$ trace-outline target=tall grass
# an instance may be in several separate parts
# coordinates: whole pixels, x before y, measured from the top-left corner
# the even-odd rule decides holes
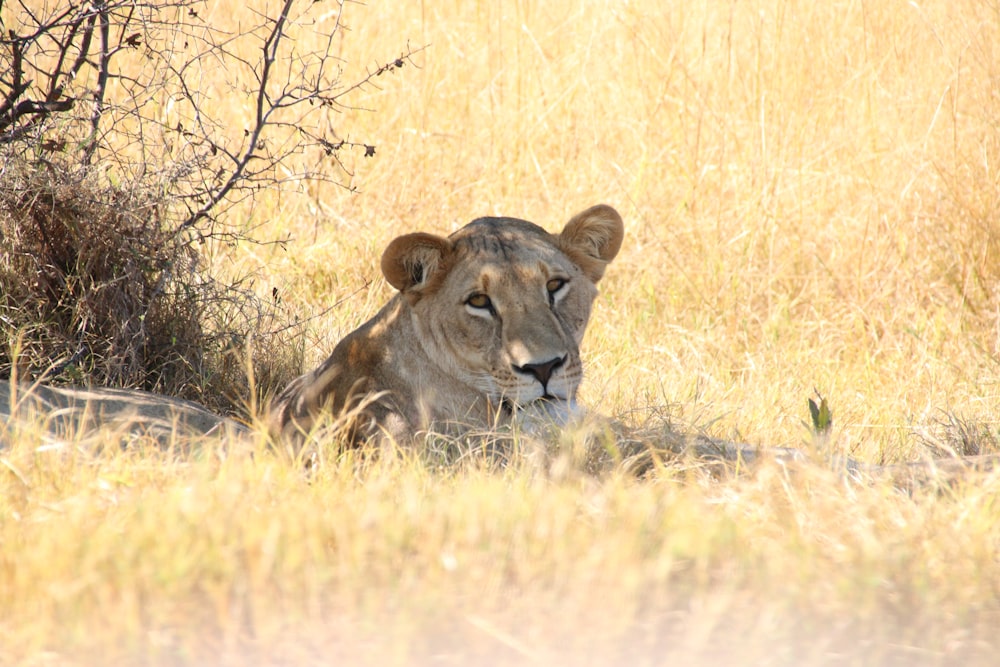
[[[910,460],[926,453],[922,445],[976,433],[995,443],[1000,315],[1000,97],[1000,12],[988,3],[808,2],[789,1],[662,3],[640,0],[629,3],[436,2],[347,5],[344,67],[362,68],[406,42],[429,45],[414,62],[359,93],[357,110],[338,117],[344,128],[377,144],[376,156],[351,164],[353,192],[318,184],[293,194],[262,191],[246,222],[289,240],[282,246],[210,248],[214,262],[258,269],[264,294],[276,287],[290,323],[299,318],[306,366],[321,361],[340,337],[375,312],[390,293],[378,275],[378,254],[392,237],[404,231],[448,232],[479,215],[503,213],[557,228],[573,213],[598,201],[616,205],[626,220],[626,243],[605,279],[584,348],[588,369],[583,401],[636,425],[665,416],[680,427],[763,445],[802,445],[808,438],[806,401],[818,389],[834,409],[833,447],[872,462]],[[548,475],[525,462],[500,472],[468,467],[438,471],[418,461],[333,461],[313,478],[262,450],[252,459],[173,461],[149,452],[89,457],[34,451],[40,439],[28,430],[4,453],[0,479],[0,664],[993,664],[998,647],[997,480],[990,475],[906,495],[884,485],[856,486],[823,471],[787,472],[774,466],[740,479],[712,480],[693,470],[637,481],[618,476]],[[219,28],[237,28],[243,5],[215,3],[206,18]],[[239,89],[220,71],[218,97],[240,117]]]
[[[375,278],[372,288],[352,297],[312,330],[307,353],[319,360],[339,336],[367,316],[389,294],[377,280],[376,259],[389,238],[404,230],[448,231],[483,213],[518,215],[556,228],[576,209],[605,200],[624,211],[627,243],[603,285],[604,297],[585,347],[591,361],[587,398],[606,413],[667,404],[679,420],[767,444],[800,444],[805,400],[817,389],[832,400],[841,446],[874,459],[910,456],[909,427],[935,422],[943,409],[992,425],[997,363],[997,188],[996,11],[977,2],[937,8],[914,4],[757,2],[652,5],[424,3],[422,10],[377,5],[349,14],[358,64],[385,43],[407,39],[429,44],[417,71],[401,72],[359,103],[380,110],[343,119],[378,141],[377,159],[357,167],[358,196],[319,188],[275,225],[300,240],[299,251],[260,260],[299,312],[316,313]]]

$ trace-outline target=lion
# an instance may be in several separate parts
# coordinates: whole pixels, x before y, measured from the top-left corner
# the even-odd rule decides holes
[[[567,419],[577,411],[576,396],[583,374],[580,346],[604,270],[620,251],[624,233],[622,218],[610,205],[594,205],[571,218],[559,234],[552,234],[529,221],[505,217],[480,217],[447,237],[419,232],[399,236],[387,246],[380,263],[385,280],[399,292],[371,319],[345,337],[319,367],[295,379],[272,401],[267,418],[271,435],[278,440],[305,438],[323,415],[343,416],[348,422],[344,438],[350,446],[374,440],[407,443],[429,432],[455,434],[494,428],[533,406],[556,419]]]

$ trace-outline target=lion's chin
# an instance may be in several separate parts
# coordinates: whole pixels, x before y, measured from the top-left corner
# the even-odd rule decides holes
[[[563,428],[582,419],[586,413],[585,409],[574,400],[555,397],[543,397],[518,407],[517,414],[519,421],[526,425]]]

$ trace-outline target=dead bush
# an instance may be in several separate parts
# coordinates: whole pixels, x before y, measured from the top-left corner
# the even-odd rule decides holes
[[[45,170],[17,161],[9,161],[0,175],[0,317],[9,343],[0,349],[0,377],[19,372],[22,379],[141,388],[202,401],[218,408],[228,406],[247,390],[243,357],[251,336],[274,314],[248,288],[214,279],[186,234],[178,234],[163,214],[165,203],[150,186],[112,187],[86,167],[49,163]],[[267,332],[259,331],[263,349],[269,345]]]
[[[318,10],[299,0],[286,0],[263,11],[249,10],[236,35],[206,22],[204,0],[101,0],[90,3],[56,0],[39,7],[17,0],[6,6],[0,1],[0,327],[0,378],[19,374],[48,382],[143,388],[191,399],[229,410],[253,402],[287,380],[299,364],[288,338],[296,332],[279,323],[276,301],[254,291],[251,276],[216,273],[205,263],[202,248],[227,244],[269,242],[226,216],[236,202],[252,205],[256,193],[307,180],[335,181],[352,172],[342,158],[353,151],[363,159],[374,155],[375,147],[337,130],[335,120],[351,94],[409,62],[411,50],[370,69],[354,83],[341,82],[343,58],[338,52],[344,0]],[[249,84],[227,88],[250,105],[245,121],[235,124],[213,92],[199,89],[211,71]],[[296,37],[309,30],[316,50],[301,50]]]

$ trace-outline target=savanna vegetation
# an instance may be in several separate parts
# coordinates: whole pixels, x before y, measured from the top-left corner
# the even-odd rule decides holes
[[[607,272],[583,348],[588,371],[581,402],[639,431],[697,433],[763,447],[815,447],[808,399],[826,398],[834,416],[822,447],[871,464],[997,452],[1000,349],[1000,8],[993,3],[736,1],[313,3],[294,7],[267,78],[264,69],[278,4],[172,2],[175,12],[106,38],[117,49],[100,104],[122,112],[115,123],[93,122],[94,95],[61,112],[58,98],[8,124],[19,101],[43,99],[29,90],[0,110],[0,285],[3,374],[58,383],[86,382],[144,388],[200,401],[247,422],[258,434],[249,457],[177,456],[153,447],[97,448],[87,432],[54,444],[39,425],[4,430],[0,458],[0,654],[1,665],[182,664],[991,665],[1000,649],[1000,480],[989,472],[903,490],[886,481],[856,482],[819,463],[790,469],[774,463],[712,475],[693,460],[663,461],[640,479],[611,464],[596,474],[579,462],[573,442],[544,458],[527,452],[502,468],[405,453],[376,460],[331,448],[313,473],[269,448],[257,416],[259,403],[294,374],[323,360],[339,338],[372,315],[391,293],[378,273],[379,254],[393,236],[415,230],[448,233],[479,215],[511,214],[557,230],[573,212],[602,201],[625,217],[626,244]],[[36,17],[63,12],[71,3],[1,1],[0,86],[16,87],[6,68]],[[81,60],[81,90],[98,90],[102,60]],[[44,85],[52,51],[20,84]],[[282,98],[291,104],[256,134],[269,103]],[[136,21],[140,4],[105,2],[114,6]],[[252,170],[223,190],[241,163]]]

